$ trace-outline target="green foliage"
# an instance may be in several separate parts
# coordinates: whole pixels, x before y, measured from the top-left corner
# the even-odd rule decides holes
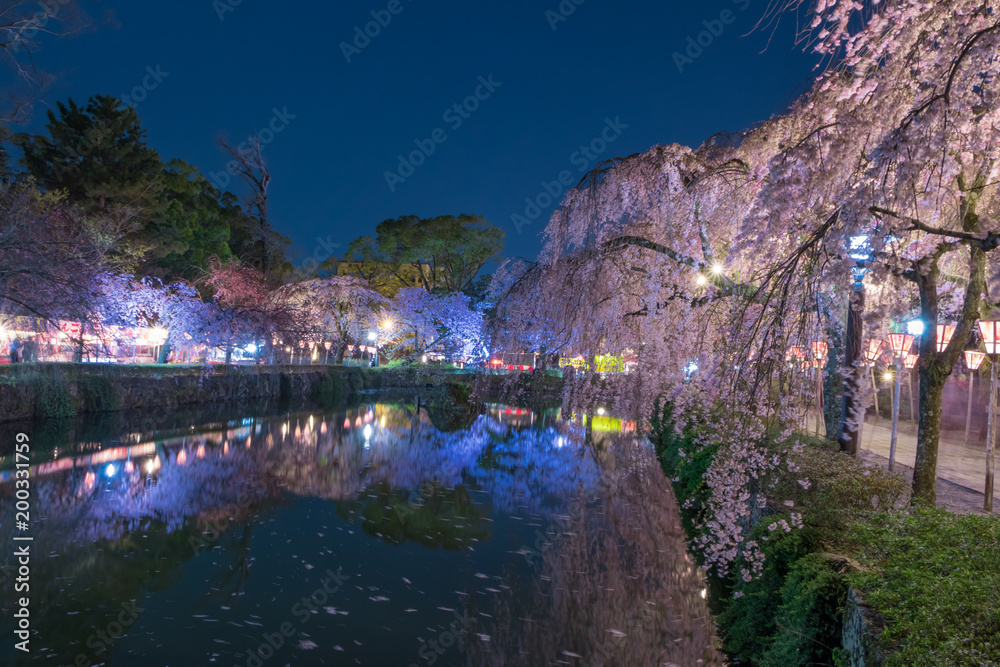
[[[843,576],[832,569],[830,561],[819,554],[811,553],[797,560],[790,569],[780,590],[781,602],[775,617],[776,632],[770,645],[758,662],[763,667],[784,667],[788,665],[808,665],[833,664],[833,650],[841,644],[843,609],[847,593],[847,585]]]
[[[348,382],[351,392],[357,392],[365,388],[364,375],[362,371],[359,367],[351,367],[348,373]]]
[[[932,665],[975,665],[1000,664],[1000,567],[1000,520],[995,516],[954,515],[942,509],[922,509],[909,512],[879,514],[873,521],[855,524],[849,536],[858,544],[860,562],[874,569],[849,576],[851,582],[865,600],[886,618],[886,626],[881,639],[887,645],[899,648],[885,662],[886,667]]]
[[[120,409],[119,401],[113,385],[109,378],[103,375],[97,376],[86,375],[79,378],[77,385],[82,409],[87,412],[112,412]]]
[[[311,390],[311,396],[314,400],[327,401],[337,400],[346,393],[347,386],[341,373],[333,369],[329,369],[322,379],[313,383]]]
[[[376,288],[390,295],[402,287],[422,286],[429,290],[448,293],[467,292],[473,296],[484,287],[475,281],[479,271],[487,264],[498,259],[503,249],[504,231],[479,216],[462,214],[458,216],[447,215],[424,219],[412,215],[383,221],[376,227],[376,237],[360,237],[351,243],[346,254],[348,259],[353,259],[361,263],[354,270]]]
[[[35,378],[32,382],[35,398],[35,406],[34,413],[36,418],[48,419],[72,417],[77,413],[68,390],[65,378],[60,375]]]
[[[826,529],[831,536],[847,530],[850,525],[871,515],[874,511],[894,508],[907,496],[908,486],[905,479],[884,469],[865,465],[861,460],[840,451],[836,444],[826,440],[805,436],[796,436],[784,443],[771,445],[773,450],[787,454],[788,461],[798,467],[798,472],[790,475],[785,469],[771,480],[770,495],[793,501],[798,509],[802,507],[806,523]],[[809,480],[807,489],[799,480]]]
[[[788,532],[781,530],[771,531],[763,524],[752,530],[751,539],[757,540],[765,557],[762,574],[748,582],[738,579],[732,588],[736,596],[717,619],[724,642],[725,651],[736,659],[757,661],[772,648],[778,634],[777,623],[783,598],[786,581],[797,562],[817,548],[818,538],[816,531],[807,528]],[[808,608],[808,603],[804,600],[801,605]],[[787,613],[784,620],[789,621]]]

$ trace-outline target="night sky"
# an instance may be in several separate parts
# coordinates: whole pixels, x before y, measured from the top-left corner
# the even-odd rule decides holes
[[[91,30],[66,38],[44,38],[37,64],[57,79],[24,131],[41,131],[46,105],[71,97],[82,103],[92,94],[129,95],[139,85],[137,110],[151,143],[165,160],[180,157],[209,175],[224,171],[226,160],[214,141],[221,132],[235,142],[270,125],[278,129],[264,151],[274,178],[271,188],[271,225],[292,239],[297,262],[331,244],[345,245],[384,219],[403,215],[480,214],[507,231],[507,255],[534,257],[540,248],[539,234],[556,204],[545,205],[532,223],[517,231],[511,215],[526,215],[526,198],[546,200],[543,181],[555,188],[561,172],[571,172],[573,184],[599,160],[645,151],[653,145],[676,142],[695,146],[715,132],[741,130],[780,111],[809,83],[815,58],[793,45],[793,26],[788,21],[775,32],[752,28],[767,7],[763,0],[716,0],[694,3],[606,0],[435,2],[415,0],[275,3],[258,0],[176,0],[170,3],[108,2],[93,6]],[[398,158],[418,151],[418,139],[428,153],[411,174]],[[366,44],[355,32],[379,17],[386,26],[370,25]],[[698,56],[678,66],[674,52]],[[690,47],[700,34],[704,47]],[[238,183],[227,188],[242,195]]]

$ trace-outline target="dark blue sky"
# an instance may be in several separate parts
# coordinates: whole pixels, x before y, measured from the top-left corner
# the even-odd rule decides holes
[[[563,0],[561,14],[559,0],[466,2],[417,0],[274,3],[261,0],[179,0],[170,3],[108,1],[118,25],[101,24],[99,10],[94,31],[67,38],[45,38],[38,63],[58,78],[46,103],[71,97],[81,102],[94,93],[125,95],[145,80],[151,89],[136,107],[151,143],[165,159],[180,157],[210,174],[224,171],[226,161],[214,141],[219,132],[236,141],[270,124],[275,109],[295,115],[264,149],[274,178],[271,190],[271,224],[294,240],[298,261],[318,250],[317,237],[344,246],[355,237],[372,232],[378,221],[402,215],[481,214],[507,231],[507,255],[536,256],[540,233],[555,204],[518,232],[511,220],[564,171],[572,172],[573,185],[598,160],[643,151],[658,143],[697,144],[718,131],[737,131],[781,111],[811,77],[814,59],[793,46],[791,24],[778,31],[765,51],[770,32],[749,32],[766,8],[765,0],[718,0],[658,3],[635,0]],[[434,135],[440,142],[418,168],[390,191],[385,172],[399,172],[399,154],[407,155]],[[392,18],[348,63],[340,43],[354,41],[356,28],[373,21],[372,10]],[[600,137],[608,119],[627,125],[600,155],[573,154]],[[674,57],[702,33],[702,53],[679,69]],[[43,129],[45,104],[38,105],[28,131]],[[481,99],[467,102],[472,112],[444,113],[478,91]],[[478,81],[491,77],[500,84],[491,92]],[[147,67],[167,74],[158,82],[147,74]]]

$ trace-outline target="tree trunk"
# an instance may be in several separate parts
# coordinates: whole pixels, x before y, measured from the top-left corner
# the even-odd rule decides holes
[[[343,362],[346,351],[347,343],[346,337],[341,337],[341,338],[337,345],[336,362],[337,365],[343,365]]]
[[[159,354],[157,360],[157,364],[166,364],[170,354],[171,348],[169,341],[169,335],[166,341],[161,345]]]
[[[843,398],[838,438],[841,450],[855,457],[858,452],[861,428],[864,416],[864,407],[859,400],[862,370],[861,361],[861,353],[863,334],[862,314],[864,307],[864,291],[855,287],[850,297],[845,346],[845,365],[847,369],[847,376],[844,383]]]
[[[937,464],[941,425],[943,392],[948,375],[938,372],[934,368],[922,367],[919,373],[919,396],[918,443],[913,478],[913,502],[925,502],[932,506],[936,504],[936,492]]]

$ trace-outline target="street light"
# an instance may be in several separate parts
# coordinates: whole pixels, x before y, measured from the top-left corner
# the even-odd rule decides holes
[[[896,373],[893,397],[891,437],[888,469],[892,471],[894,467],[894,460],[897,437],[900,390],[900,383],[901,363],[904,356],[908,355],[914,339],[914,335],[908,334],[893,333],[888,335],[889,342],[893,352],[893,356],[896,368]]]
[[[973,388],[975,376],[975,371],[977,371],[987,356],[983,353],[971,350],[964,351],[966,365],[970,371],[969,378],[969,398],[967,408],[967,420],[965,432],[965,441],[968,442],[970,429],[973,398]]]
[[[992,512],[994,477],[994,415],[996,408],[996,379],[997,355],[1000,351],[1000,321],[992,320],[980,320],[978,324],[984,342],[986,354],[991,356],[991,371],[989,407],[987,427],[986,454],[987,464],[984,509],[988,512]]]
[[[811,343],[814,360],[814,365],[816,377],[817,404],[818,412],[816,428],[816,435],[819,436],[821,422],[824,427],[824,435],[826,435],[824,395],[823,388],[823,367],[828,355],[829,347],[825,341],[815,341]]]
[[[876,362],[881,355],[885,342],[881,340],[874,339],[870,339],[867,343],[864,355],[865,359],[870,367],[870,372],[874,393],[874,400],[876,419],[879,417],[878,395],[878,389],[875,377],[874,367]]]
[[[368,335],[368,340],[373,342],[375,350],[374,362],[374,366],[377,367],[378,365],[378,339],[379,335],[377,331],[375,332],[370,332]]]
[[[908,395],[909,397],[911,421],[916,421],[914,398],[912,388],[912,369],[915,368],[920,356],[916,354],[908,354],[904,361],[904,365],[907,370],[908,386]]]

